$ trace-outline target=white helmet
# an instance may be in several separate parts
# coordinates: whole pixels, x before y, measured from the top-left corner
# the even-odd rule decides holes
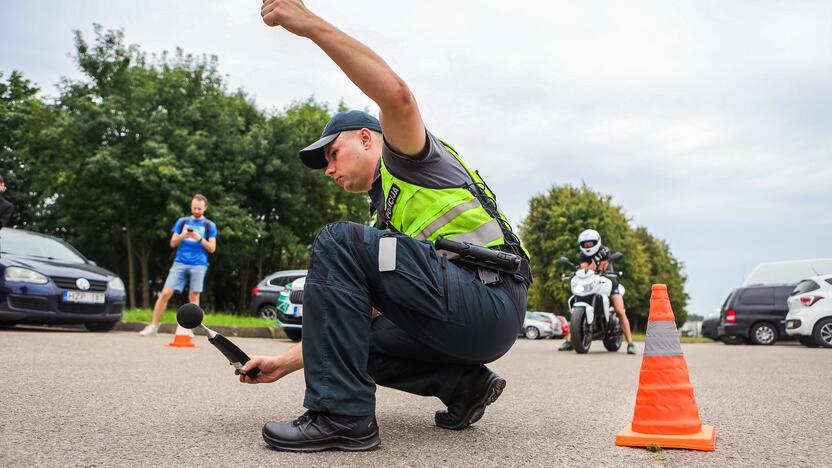
[[[586,256],[590,257],[597,253],[601,247],[601,237],[599,233],[592,229],[587,229],[580,234],[578,239],[580,251]]]

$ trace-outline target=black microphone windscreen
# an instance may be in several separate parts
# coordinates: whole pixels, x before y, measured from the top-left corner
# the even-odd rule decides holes
[[[176,318],[179,325],[185,328],[190,329],[195,328],[201,324],[203,319],[204,312],[197,304],[187,303],[179,307]]]

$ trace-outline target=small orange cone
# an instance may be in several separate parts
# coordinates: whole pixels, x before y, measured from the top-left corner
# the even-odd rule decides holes
[[[169,347],[184,348],[192,348],[197,346],[192,340],[193,334],[192,330],[184,328],[178,325],[173,341],[165,345]]]
[[[616,435],[615,445],[640,447],[654,445],[664,448],[678,448],[711,451],[715,449],[716,434],[713,427],[702,424],[679,339],[666,285],[654,283],[652,290],[645,346],[633,419],[632,423]]]

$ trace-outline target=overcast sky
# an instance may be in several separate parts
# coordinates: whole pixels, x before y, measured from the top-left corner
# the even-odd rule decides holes
[[[554,185],[587,183],[591,188],[611,195],[633,221],[669,243],[673,254],[686,264],[691,313],[708,314],[760,262],[832,256],[832,1],[743,1],[515,2],[474,0],[405,2],[310,0],[306,6],[377,51],[413,89],[429,130],[456,146],[471,167],[477,168],[498,195],[498,201],[514,225],[526,216],[529,199]],[[125,30],[126,39],[151,54],[182,47],[187,53],[216,54],[231,89],[244,88],[262,109],[277,109],[310,96],[335,106],[342,98],[349,107],[376,109],[310,41],[265,26],[258,15],[261,2],[252,0],[200,1],[145,0],[140,2],[0,0],[0,71],[20,70],[52,97],[61,76],[80,78],[70,58],[73,29],[80,29],[92,41],[92,23]],[[614,249],[616,239],[604,239]]]

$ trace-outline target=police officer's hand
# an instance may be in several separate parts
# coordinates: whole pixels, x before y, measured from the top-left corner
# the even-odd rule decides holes
[[[270,383],[276,381],[286,373],[281,373],[281,367],[277,359],[280,356],[252,356],[248,362],[243,366],[241,370],[235,370],[235,374],[239,376],[240,382],[252,384],[263,383]],[[254,379],[241,373],[252,369],[256,367],[260,368],[260,371]]]
[[[301,0],[264,0],[261,9],[261,16],[264,22],[270,27],[280,26],[290,32],[299,36],[306,36],[319,18],[307,9]]]
[[[263,383],[270,383],[275,381],[290,373],[303,368],[302,343],[298,344],[277,356],[252,356],[249,361],[245,364],[241,370],[245,372],[257,366],[261,370],[254,379],[244,375],[240,375],[239,371],[234,372],[239,375],[240,382],[252,384]]]

